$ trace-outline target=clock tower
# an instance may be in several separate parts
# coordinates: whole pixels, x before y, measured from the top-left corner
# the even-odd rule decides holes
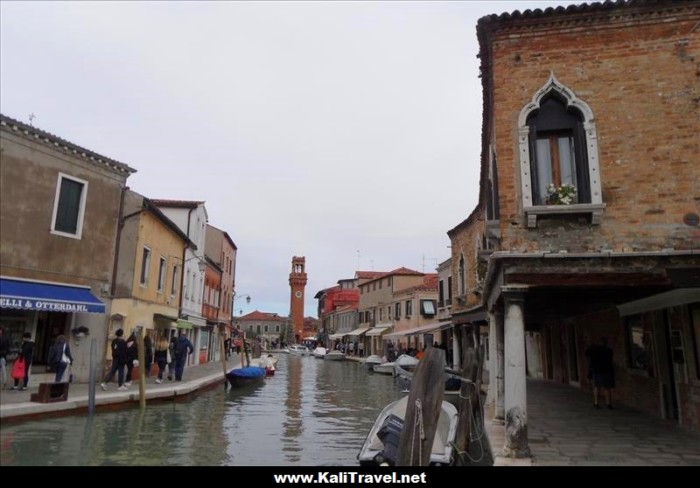
[[[300,343],[303,338],[304,314],[304,293],[307,280],[307,275],[305,269],[305,257],[300,257],[294,256],[292,259],[292,268],[289,277],[289,282],[291,291],[290,302],[290,317],[296,343]]]

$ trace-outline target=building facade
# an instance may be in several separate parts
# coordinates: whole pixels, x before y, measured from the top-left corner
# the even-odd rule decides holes
[[[101,155],[22,122],[0,115],[0,326],[11,341],[13,351],[18,348],[23,333],[29,332],[35,344],[34,357],[34,372],[44,371],[49,349],[58,334],[66,335],[75,359],[72,371],[79,381],[87,380],[89,369],[89,346],[92,339],[103,345],[107,334],[107,317],[110,313],[113,276],[120,209],[127,178],[136,171],[127,165]]]
[[[696,431],[700,429],[700,333],[698,319],[700,303],[699,206],[700,185],[697,63],[693,62],[700,54],[700,2],[649,1],[600,3],[578,7],[482,17],[477,25],[484,101],[479,204],[472,214],[449,234],[453,242],[453,271],[457,279],[453,312],[464,327],[478,326],[485,318],[489,325],[491,369],[499,380],[492,387],[496,419],[504,421],[506,437],[501,455],[528,456],[526,376],[530,374],[588,390],[586,347],[605,335],[613,347],[616,378],[615,400],[675,422]],[[460,278],[462,253],[466,278]]]
[[[124,198],[123,215],[120,221],[119,243],[109,333],[112,339],[117,329],[124,329],[124,338],[137,329],[150,336],[154,342],[161,337],[169,338],[176,335],[181,291],[182,257],[186,248],[194,245],[176,224],[163,214],[157,206],[147,198],[131,190],[127,190]],[[106,345],[106,358],[112,360],[109,341]]]
[[[201,350],[202,342],[206,343],[209,337],[206,320],[203,315],[204,280],[206,270],[205,247],[208,216],[204,201],[194,201],[155,199],[151,201],[185,233],[195,245],[186,247],[184,251],[181,299],[178,326],[188,337],[197,351]],[[193,364],[199,364],[199,354],[189,355],[188,361]]]

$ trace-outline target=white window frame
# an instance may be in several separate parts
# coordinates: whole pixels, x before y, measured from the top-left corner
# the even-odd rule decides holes
[[[51,233],[57,235],[81,240],[83,227],[86,202],[87,198],[88,182],[86,181],[64,173],[59,172],[57,179],[55,197],[52,215]],[[78,214],[76,233],[73,234],[58,230],[55,227],[58,207],[60,198],[62,182],[63,179],[67,179],[82,184],[83,186]]]
[[[588,104],[576,97],[574,92],[559,82],[551,71],[548,81],[534,94],[532,99],[521,111],[518,118],[518,146],[520,166],[520,179],[523,210],[527,218],[529,228],[537,227],[537,215],[556,214],[585,213],[591,215],[591,224],[600,224],[605,206],[602,200],[602,194],[597,133],[593,113]],[[591,203],[565,205],[542,205],[534,206],[533,202],[530,165],[529,130],[527,119],[532,112],[539,109],[543,99],[553,91],[557,92],[566,102],[567,107],[573,106],[582,114],[588,160],[588,174],[590,183]]]
[[[165,291],[165,287],[167,271],[167,264],[165,256],[160,256],[159,267],[159,272],[157,292],[161,294]]]

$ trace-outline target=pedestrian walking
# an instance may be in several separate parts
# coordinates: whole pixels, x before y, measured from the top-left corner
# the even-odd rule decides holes
[[[169,343],[166,337],[162,336],[158,341],[155,346],[154,358],[156,363],[158,367],[158,372],[157,379],[154,381],[159,384],[162,383],[164,373],[167,365],[171,362],[170,358]]]
[[[154,359],[154,352],[153,341],[148,333],[144,338],[144,351],[145,361],[144,370],[145,378],[149,378]]]
[[[126,364],[126,342],[123,338],[124,333],[122,329],[118,329],[115,333],[115,337],[111,343],[112,365],[110,370],[103,380],[100,386],[103,390],[107,391],[107,383],[111,381],[116,373],[118,376],[118,390],[124,391],[128,389],[128,387],[124,385],[124,368]]]
[[[194,348],[192,344],[182,331],[177,341],[175,348],[175,381],[182,381],[184,370],[188,355],[194,352]]]
[[[135,334],[132,332],[126,341],[126,369],[127,367],[125,386],[129,388],[132,384],[132,374],[134,366],[138,364],[138,348],[136,340]]]
[[[21,361],[23,376],[18,376],[21,371],[19,366],[13,365],[13,370],[12,374],[14,382],[13,390],[27,390],[28,386],[30,368],[32,363],[33,358],[34,342],[31,341],[31,335],[29,332],[25,332],[22,337],[22,344],[20,353],[16,361]],[[20,387],[20,381],[22,384]]]
[[[65,335],[59,335],[56,339],[56,341],[49,350],[48,363],[55,371],[55,382],[57,383],[61,382],[66,369],[72,364],[73,358],[68,344]]]
[[[606,337],[601,337],[599,344],[592,344],[586,349],[585,354],[589,362],[589,378],[593,383],[593,403],[595,408],[599,410],[599,398],[600,392],[602,389],[605,398],[606,404],[609,409],[613,409],[611,396],[614,385],[614,374],[613,351],[608,345],[608,341]]]

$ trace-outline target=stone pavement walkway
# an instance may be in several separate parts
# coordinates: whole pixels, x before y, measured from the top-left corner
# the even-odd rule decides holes
[[[67,401],[48,403],[30,402],[31,394],[38,392],[38,384],[33,384],[30,377],[29,388],[25,391],[18,391],[6,389],[0,390],[0,419],[26,419],[36,415],[55,414],[66,412],[72,413],[87,410],[89,398],[89,385],[85,383],[70,383]],[[155,383],[155,377],[146,378],[146,400],[171,399],[191,394],[202,389],[225,383],[222,362],[211,362],[204,364],[186,367],[182,382],[164,380],[160,385]],[[103,391],[97,384],[95,390],[95,404],[96,408],[112,405],[140,402],[138,382],[134,382],[128,391],[117,391],[117,382],[111,382],[108,387],[108,391]],[[236,353],[227,362],[228,371],[240,363],[240,358]]]
[[[505,459],[497,455],[503,444],[503,426],[493,426],[489,420],[491,408],[486,406],[487,430],[492,451],[496,456],[496,465],[569,466],[700,466],[700,434],[680,427],[674,422],[661,419],[626,406],[615,405],[613,410],[593,408],[591,394],[576,388],[549,381],[529,379],[527,385],[528,409],[528,437],[532,458],[523,460]]]

